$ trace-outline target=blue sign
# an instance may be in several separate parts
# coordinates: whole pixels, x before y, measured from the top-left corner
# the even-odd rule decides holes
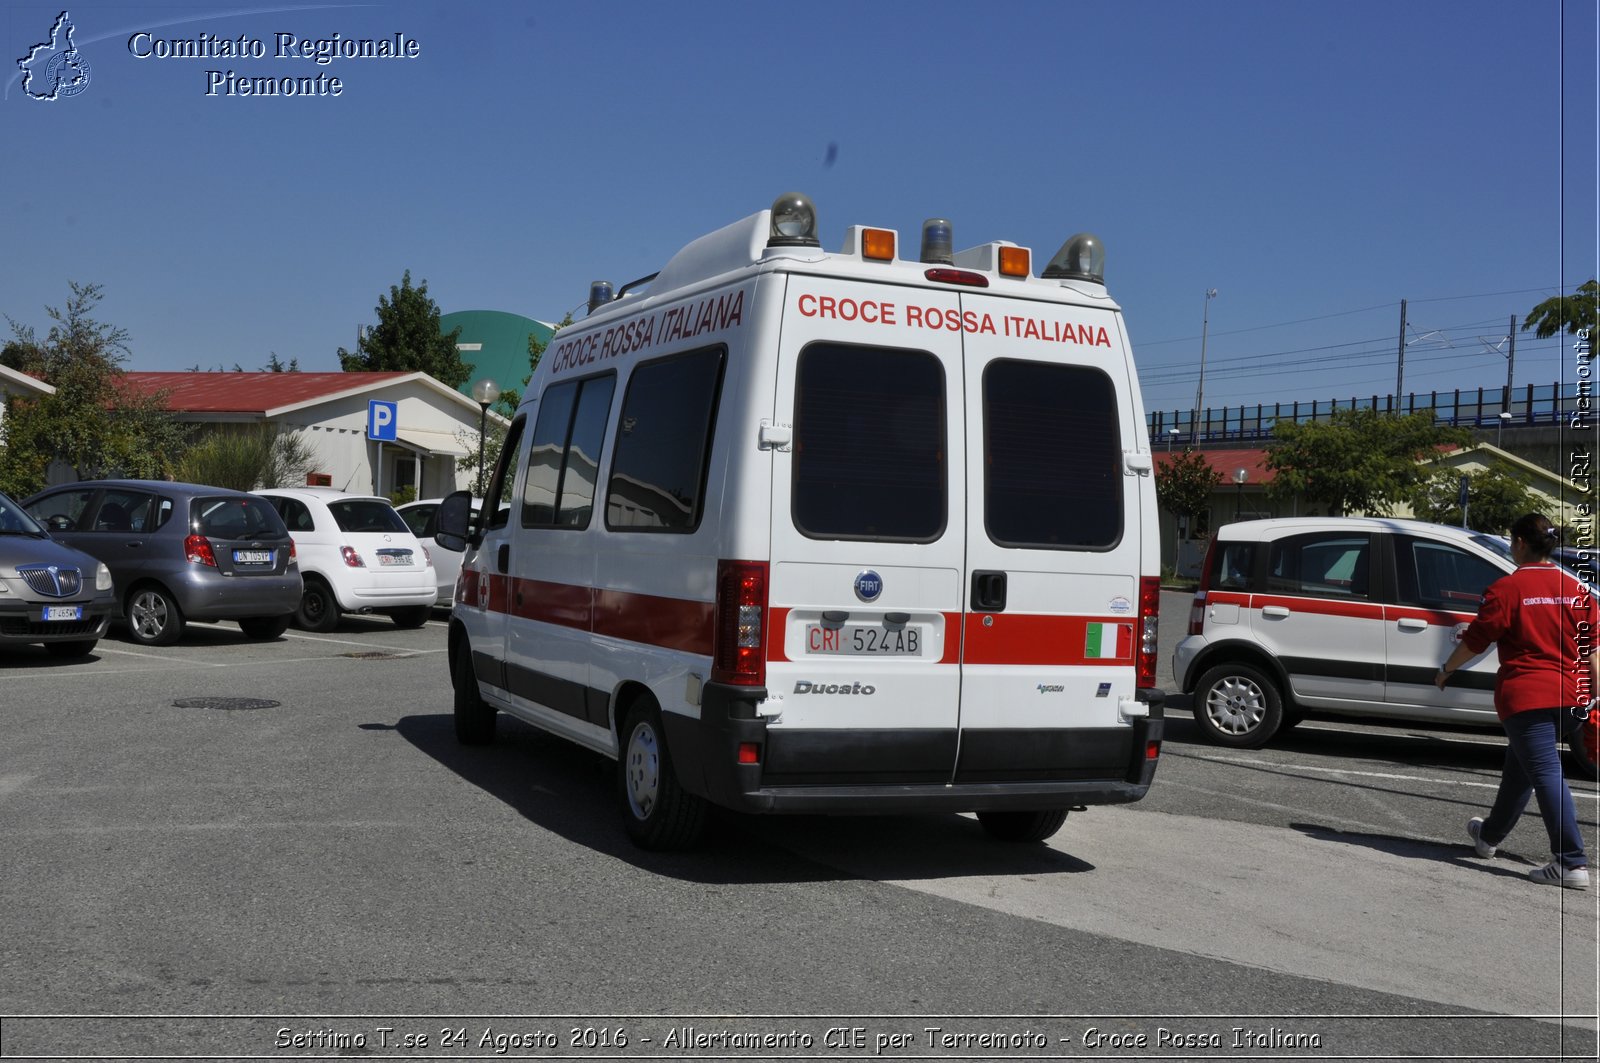
[[[395,441],[397,437],[397,403],[370,399],[369,406],[367,428],[367,438],[377,441]]]

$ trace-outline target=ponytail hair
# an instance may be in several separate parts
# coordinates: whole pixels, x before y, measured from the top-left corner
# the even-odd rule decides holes
[[[1537,513],[1528,513],[1517,520],[1510,529],[1513,539],[1521,539],[1537,559],[1542,560],[1547,559],[1560,541],[1560,534],[1546,517]]]

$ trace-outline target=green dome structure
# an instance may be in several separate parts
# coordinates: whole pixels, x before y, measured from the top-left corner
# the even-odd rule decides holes
[[[441,329],[446,335],[460,326],[461,332],[457,339],[462,361],[472,367],[471,373],[458,390],[471,398],[473,385],[483,378],[492,379],[502,391],[510,389],[521,390],[530,372],[528,349],[529,336],[534,335],[546,343],[555,331],[551,325],[513,313],[490,310],[467,310],[441,315]]]

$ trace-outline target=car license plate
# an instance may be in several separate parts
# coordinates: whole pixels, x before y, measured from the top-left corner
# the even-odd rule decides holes
[[[840,626],[806,625],[806,647],[809,654],[866,656],[920,656],[922,644],[920,628],[910,626],[895,628],[866,625],[846,625]]]
[[[382,550],[378,552],[379,567],[388,566],[412,566],[412,553],[407,550]]]
[[[233,550],[233,559],[236,564],[270,564],[274,558],[271,550]]]
[[[82,606],[46,606],[43,610],[43,621],[74,621],[82,619]]]

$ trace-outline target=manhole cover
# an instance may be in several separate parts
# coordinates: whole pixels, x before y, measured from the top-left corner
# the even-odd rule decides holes
[[[341,654],[341,657],[360,660],[384,660],[403,659],[409,657],[409,654],[394,653],[385,651],[358,651]]]
[[[175,700],[172,706],[182,708],[195,708],[225,710],[250,710],[277,707],[282,703],[274,700],[255,698],[223,697],[201,697]]]

